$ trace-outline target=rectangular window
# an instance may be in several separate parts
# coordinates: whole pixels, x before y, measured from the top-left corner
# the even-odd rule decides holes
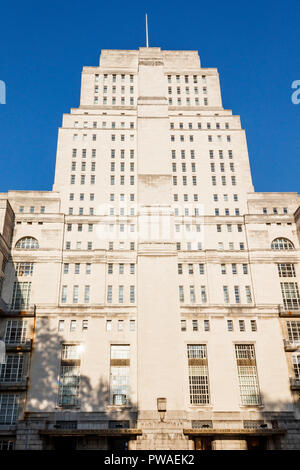
[[[107,301],[108,303],[112,303],[112,287],[113,286],[109,285],[107,287]]]
[[[21,262],[16,264],[16,275],[19,276],[32,276],[33,272],[33,263],[31,262]]]
[[[6,354],[6,362],[0,366],[0,382],[5,383],[11,383],[15,382],[17,383],[21,381],[23,373],[23,369],[24,357],[22,354]]]
[[[85,303],[89,303],[90,301],[90,286],[88,285],[85,286],[84,297],[84,301]]]
[[[246,294],[247,303],[252,303],[251,287],[249,286],[245,286],[245,290]]]
[[[240,303],[240,299],[239,286],[234,286],[235,300],[236,303]]]
[[[251,331],[256,332],[257,330],[257,324],[256,320],[252,320],[250,321],[251,327]]]
[[[11,425],[16,424],[18,415],[18,406],[19,396],[16,394],[0,394],[0,424],[3,425]]]
[[[195,292],[193,284],[191,287],[190,285],[190,301],[191,303],[195,303]]]
[[[209,394],[208,366],[207,360],[207,356],[206,345],[187,345],[188,359],[189,379],[189,383],[190,403],[194,405],[204,405],[209,404],[210,399]]]
[[[65,285],[62,286],[61,297],[61,303],[66,303],[67,301],[67,286]]]
[[[241,405],[260,405],[261,403],[258,380],[255,354],[254,345],[250,344],[240,344],[235,346],[235,350],[238,372],[239,384],[241,400]]]
[[[123,303],[124,299],[124,286],[119,286],[119,303]]]
[[[239,328],[241,332],[245,332],[245,321],[243,320],[239,320]]]
[[[180,302],[184,302],[184,293],[183,286],[179,286],[179,300]]]
[[[227,305],[230,301],[229,296],[229,293],[228,286],[223,286],[223,293],[224,297],[224,301]]]
[[[207,301],[206,288],[205,286],[201,286],[201,299],[202,303],[206,303]]]
[[[130,286],[130,303],[134,303],[135,301],[135,286]]]
[[[227,327],[228,331],[232,332],[233,330],[233,320],[227,320]]]
[[[111,345],[110,366],[110,405],[125,405],[129,403],[129,381],[130,359],[130,345]]]
[[[194,331],[198,331],[198,320],[192,320],[192,330]]]
[[[70,407],[79,405],[79,397],[80,375],[80,366],[81,360],[80,345],[71,345],[63,344],[62,349],[60,371],[60,375],[58,397],[58,402],[59,406],[64,407]]]
[[[11,308],[12,310],[27,309],[29,308],[30,301],[31,287],[31,282],[14,282],[13,293],[12,297]]]
[[[78,294],[79,286],[77,285],[76,284],[73,288],[73,303],[78,303]]]
[[[281,282],[280,285],[281,285],[281,289],[284,307],[286,310],[290,309],[299,310],[300,308],[300,298],[299,293],[298,286],[297,282]]]
[[[294,277],[296,276],[295,271],[294,264],[290,263],[279,263],[278,265],[277,263],[279,277]]]

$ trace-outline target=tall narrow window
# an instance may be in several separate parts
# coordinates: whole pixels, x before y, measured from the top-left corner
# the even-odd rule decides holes
[[[77,285],[76,284],[73,288],[73,303],[78,303],[78,294],[79,286]]]
[[[110,405],[125,405],[129,403],[129,380],[130,358],[130,345],[111,345],[110,368]]]
[[[130,286],[130,303],[134,303],[135,301],[135,286]]]
[[[258,382],[256,362],[255,354],[254,345],[250,344],[240,344],[235,346],[235,351],[237,363],[239,383],[241,400],[242,405],[260,405],[261,401]]]
[[[251,287],[249,286],[245,286],[246,295],[247,303],[252,303]]]
[[[119,288],[119,303],[123,303],[124,299],[124,286],[120,285]]]
[[[180,302],[184,302],[184,293],[183,286],[179,286],[179,298]]]
[[[107,303],[112,303],[112,287],[113,286],[109,285],[107,287]]]
[[[80,369],[81,357],[81,350],[80,345],[73,345],[64,344],[62,348],[59,385],[58,400],[59,406],[66,407],[78,406],[79,402]]]
[[[196,405],[203,405],[208,404],[210,400],[209,393],[208,367],[207,360],[207,356],[206,345],[187,345],[188,358],[189,378],[189,383],[190,403]]]
[[[195,303],[195,290],[193,285],[191,285],[190,288],[190,301],[191,303]]]
[[[223,287],[224,303],[228,304],[230,300],[229,297],[229,293],[228,286],[223,286]]]
[[[16,394],[0,394],[0,424],[7,425],[12,425],[16,423],[17,422],[18,412],[18,408],[19,396]]]
[[[298,286],[297,282],[281,282],[280,285],[281,285],[281,289],[284,307],[286,309],[290,309],[299,310],[300,308],[300,299]]]
[[[11,306],[12,310],[27,309],[29,308],[30,301],[31,287],[31,282],[14,282],[12,301]]]

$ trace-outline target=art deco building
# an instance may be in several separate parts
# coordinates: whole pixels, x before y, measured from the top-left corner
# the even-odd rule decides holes
[[[238,116],[223,108],[218,73],[215,68],[203,68],[196,51],[163,51],[159,48],[141,48],[137,50],[102,50],[99,67],[83,67],[80,106],[64,116],[58,139],[54,191],[12,191],[0,194],[0,254],[2,262],[0,336],[6,343],[6,363],[2,365],[0,377],[0,447],[20,449],[250,449],[300,449],[299,408],[300,374],[300,327],[299,266],[300,196],[296,193],[255,193],[252,184],[245,133]]]

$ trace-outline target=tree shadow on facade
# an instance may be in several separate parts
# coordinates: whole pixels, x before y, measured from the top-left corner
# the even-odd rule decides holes
[[[129,398],[125,404],[120,406],[111,404],[110,387],[109,382],[101,379],[101,370],[99,370],[99,379],[96,387],[92,382],[90,377],[82,373],[81,358],[76,356],[65,357],[63,351],[64,345],[80,347],[81,339],[72,341],[50,328],[48,318],[38,317],[33,346],[29,383],[25,411],[22,422],[24,427],[37,430],[30,434],[32,438],[26,448],[32,448],[35,440],[41,439],[43,448],[54,449],[64,447],[68,450],[75,448],[114,448],[119,445],[126,449],[128,438],[126,429],[136,428],[136,409]],[[61,395],[63,384],[68,390],[66,395]],[[68,373],[63,380],[62,373],[62,367]],[[78,376],[74,377],[73,370]]]

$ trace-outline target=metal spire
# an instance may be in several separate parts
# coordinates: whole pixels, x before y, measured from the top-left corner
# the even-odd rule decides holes
[[[147,49],[149,47],[148,32],[148,27],[147,12],[146,15],[146,45]]]

